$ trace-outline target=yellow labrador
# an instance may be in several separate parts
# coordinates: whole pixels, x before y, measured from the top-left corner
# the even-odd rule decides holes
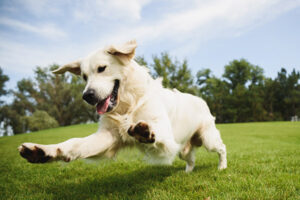
[[[176,155],[187,162],[186,171],[192,171],[195,164],[195,149],[203,144],[207,150],[217,152],[220,158],[219,169],[227,168],[226,148],[215,125],[215,119],[211,114],[206,102],[199,97],[173,90],[163,88],[161,81],[152,79],[146,68],[136,63],[133,59],[137,45],[134,40],[121,45],[110,46],[91,54],[84,58],[63,66],[54,71],[55,74],[61,74],[68,71],[81,76],[86,80],[86,86],[82,98],[88,103],[95,106],[97,112],[101,115],[99,128],[97,132],[84,138],[73,138],[61,143],[48,145],[25,143],[19,147],[20,155],[32,163],[44,163],[57,160],[70,161],[77,159],[98,156],[113,157],[120,148],[130,145],[135,146],[144,152],[149,162],[163,164],[171,164]]]

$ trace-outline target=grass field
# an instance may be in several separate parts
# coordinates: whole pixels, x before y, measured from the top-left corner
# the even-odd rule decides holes
[[[196,170],[188,174],[184,173],[185,163],[177,158],[172,166],[150,166],[143,162],[143,157],[138,151],[126,150],[122,151],[114,161],[104,160],[97,161],[79,160],[67,164],[60,162],[45,164],[30,164],[20,157],[16,149],[22,142],[51,143],[57,143],[72,137],[79,137],[88,135],[98,129],[96,124],[70,126],[15,136],[0,138],[0,199],[111,199],[204,199],[210,197],[211,200],[216,199],[300,199],[300,123],[284,122],[271,122],[269,123],[251,123],[218,125],[228,152],[228,169],[221,171],[217,170],[218,159],[217,154],[207,152],[201,147],[197,152]]]

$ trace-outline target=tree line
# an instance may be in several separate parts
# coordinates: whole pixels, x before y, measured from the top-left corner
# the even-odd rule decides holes
[[[144,57],[137,57],[136,60],[140,65],[148,66],[150,73],[154,78],[161,77],[163,85],[168,88],[176,88],[180,91],[190,93],[201,97],[206,101],[210,108],[218,123],[267,121],[290,120],[291,116],[300,115],[300,73],[294,69],[292,72],[288,73],[286,69],[282,67],[275,78],[269,78],[264,75],[263,68],[249,63],[246,59],[234,60],[224,66],[224,71],[221,77],[217,77],[212,73],[210,69],[204,68],[193,74],[188,65],[187,59],[181,62],[173,58],[167,53],[162,53],[158,56],[153,56],[152,60],[149,64]],[[0,118],[2,130],[5,135],[10,127],[15,134],[55,127],[88,122],[89,121],[97,121],[97,115],[94,108],[85,103],[82,99],[82,94],[85,84],[81,77],[75,76],[69,73],[62,75],[55,75],[50,72],[59,65],[52,65],[48,67],[36,67],[33,79],[26,78],[19,81],[16,89],[8,91],[5,88],[5,84],[9,79],[0,68],[0,97],[6,95],[11,95],[13,99],[10,104],[0,101]]]

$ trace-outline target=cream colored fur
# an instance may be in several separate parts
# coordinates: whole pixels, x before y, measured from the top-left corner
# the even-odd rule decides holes
[[[116,46],[111,46],[95,52],[85,58],[66,65],[53,72],[56,73],[63,73],[69,71],[78,74],[84,74],[88,76],[86,90],[90,88],[95,89],[99,98],[104,98],[111,93],[115,79],[119,79],[120,83],[118,105],[111,112],[103,114],[100,119],[99,130],[95,133],[87,137],[81,138],[74,138],[58,144],[46,145],[29,143],[25,143],[19,147],[20,152],[26,148],[33,149],[36,147],[40,148],[54,160],[72,160],[97,156],[113,157],[120,148],[127,146],[135,146],[145,153],[148,161],[152,163],[165,164],[171,164],[177,154],[187,162],[186,171],[188,172],[193,170],[195,162],[195,148],[202,143],[208,151],[214,151],[218,153],[220,158],[219,169],[225,169],[227,166],[226,153],[226,148],[215,125],[215,119],[211,114],[207,105],[201,98],[177,91],[163,88],[160,80],[153,80],[149,74],[147,68],[139,65],[133,59],[136,47],[136,41],[131,41],[122,45]],[[136,124],[141,121],[147,123],[155,135],[155,142],[150,144],[141,143],[127,133],[130,126]],[[96,71],[98,66],[105,66],[107,67],[104,73],[98,74]]]

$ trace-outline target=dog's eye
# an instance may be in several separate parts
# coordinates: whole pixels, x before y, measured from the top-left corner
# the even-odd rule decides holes
[[[84,80],[87,81],[87,75],[84,74],[83,77]]]
[[[102,67],[98,67],[97,72],[99,73],[103,72],[106,68],[106,66],[100,66]]]

